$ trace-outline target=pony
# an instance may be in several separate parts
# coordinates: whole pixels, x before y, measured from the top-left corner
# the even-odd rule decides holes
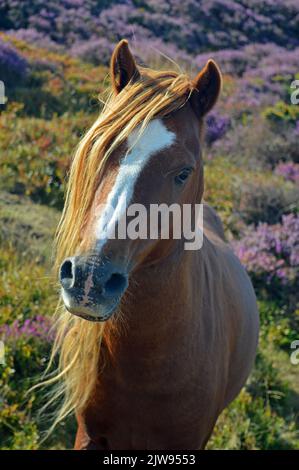
[[[181,72],[157,71],[137,65],[125,39],[118,43],[111,57],[111,91],[101,113],[79,144],[71,165],[64,209],[56,234],[56,267],[61,285],[61,303],[57,313],[57,330],[51,361],[59,352],[59,371],[49,381],[59,384],[50,402],[63,398],[54,425],[73,411],[76,415],[78,426],[74,449],[169,449],[204,449],[220,413],[238,394],[245,383],[253,366],[258,342],[259,322],[255,295],[249,277],[226,241],[221,221],[214,210],[203,201],[204,181],[202,146],[204,118],[218,100],[222,82],[220,70],[214,61],[210,60],[194,79]],[[111,227],[118,225],[124,214],[137,204],[147,208],[152,204],[189,205],[194,213],[195,204],[203,204],[202,247],[195,250],[185,249],[183,237],[109,237]],[[170,236],[175,223],[173,218],[170,223]]]

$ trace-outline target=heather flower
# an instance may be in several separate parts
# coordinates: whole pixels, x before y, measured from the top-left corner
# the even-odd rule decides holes
[[[227,116],[222,116],[212,111],[208,116],[206,120],[206,142],[210,145],[217,140],[224,136],[230,125],[230,118]]]
[[[11,324],[5,324],[0,326],[0,337],[6,340],[11,339],[16,340],[22,338],[30,339],[31,338],[36,338],[46,342],[52,342],[54,335],[53,331],[51,331],[51,320],[47,317],[38,315],[31,319],[26,319],[22,325],[17,319]]]
[[[73,46],[71,50],[71,54],[87,62],[92,63],[96,65],[101,64],[108,65],[115,45],[110,41],[104,37],[99,38],[92,38],[87,41],[77,43]]]
[[[277,165],[275,169],[275,173],[279,175],[284,177],[286,180],[291,181],[295,183],[299,183],[299,165],[298,163],[288,162],[284,163],[282,162]]]
[[[12,46],[7,42],[3,41],[0,37],[0,80],[4,81],[7,87],[15,85],[16,81],[21,79],[25,77],[27,70],[28,64],[25,58],[20,55],[13,46]]]
[[[239,75],[258,67],[260,72],[268,67],[277,66],[282,71],[293,70],[298,64],[295,52],[299,45],[298,32],[298,5],[295,0],[257,2],[252,1],[245,5],[236,0],[210,0],[206,2],[195,0],[174,0],[168,1],[150,0],[146,1],[126,0],[115,0],[99,2],[98,0],[48,0],[46,4],[40,0],[34,2],[15,0],[10,1],[0,0],[1,29],[26,35],[25,30],[31,31],[27,36],[28,41],[42,43],[48,41],[69,49],[75,45],[80,47],[93,38],[105,38],[112,44],[116,43],[121,37],[136,38],[136,42],[146,41],[149,47],[158,41],[175,48],[179,53],[188,57],[192,65],[199,64],[201,54],[216,55],[225,71]]]
[[[21,28],[16,30],[14,29],[10,29],[5,32],[7,35],[17,39],[28,43],[33,45],[37,45],[42,48],[59,52],[59,51],[63,49],[62,45],[50,39],[49,34],[41,31],[38,31],[34,28]]]
[[[283,215],[281,224],[270,225],[266,223],[260,223],[257,227],[249,226],[246,230],[241,239],[232,243],[235,253],[250,273],[254,274],[257,278],[262,277],[269,285],[274,279],[285,285],[292,285],[299,281],[299,216],[293,214]]]

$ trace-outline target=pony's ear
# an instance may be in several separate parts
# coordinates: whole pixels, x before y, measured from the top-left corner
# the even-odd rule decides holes
[[[119,42],[115,48],[111,58],[110,69],[112,85],[114,90],[116,94],[120,92],[129,82],[131,80],[137,80],[140,75],[134,59],[132,55],[128,46],[128,41],[123,39]]]
[[[221,90],[222,82],[222,78],[221,73],[218,67],[214,61],[210,59],[202,70],[201,70],[193,81],[193,90],[190,99],[191,105],[194,111],[198,118],[201,118],[210,111],[215,104],[217,100]]]

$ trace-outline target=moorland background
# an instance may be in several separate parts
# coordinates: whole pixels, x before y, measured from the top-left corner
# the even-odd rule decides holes
[[[97,97],[109,85],[108,64],[113,47],[120,38],[129,39],[140,63],[158,67],[175,68],[168,56],[194,75],[212,56],[224,71],[224,89],[218,105],[208,117],[205,144],[205,199],[213,205],[221,215],[228,238],[250,274],[256,288],[261,318],[260,346],[254,370],[242,393],[221,416],[208,446],[212,449],[299,449],[299,367],[290,363],[291,343],[299,338],[298,285],[299,244],[298,188],[299,180],[299,106],[290,102],[292,80],[299,79],[299,3],[295,0],[160,0],[102,0],[23,0],[0,0],[0,79],[4,82],[7,101],[0,109],[0,336],[5,342],[5,364],[0,366],[0,445],[2,449],[37,449],[43,432],[49,426],[50,416],[37,417],[37,413],[45,399],[44,390],[25,397],[25,392],[45,367],[53,338],[49,331],[57,296],[57,283],[51,272],[51,245],[54,231],[62,208],[66,178],[71,157],[80,138],[101,110],[101,104]],[[51,449],[71,447],[74,434],[74,419],[67,419],[41,447]]]

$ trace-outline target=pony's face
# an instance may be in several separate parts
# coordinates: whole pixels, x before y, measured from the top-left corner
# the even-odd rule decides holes
[[[67,258],[62,264],[60,270],[60,279],[64,304],[69,311],[88,320],[95,321],[105,321],[116,311],[129,284],[130,274],[142,267],[146,269],[149,264],[156,263],[168,256],[182,243],[182,239],[173,239],[174,217],[167,218],[168,239],[165,235],[162,217],[152,220],[153,210],[162,205],[168,209],[174,204],[181,208],[186,204],[200,203],[203,191],[203,170],[200,139],[201,118],[198,114],[196,106],[191,99],[180,109],[163,118],[155,118],[143,129],[139,126],[128,136],[127,140],[112,153],[105,165],[82,236],[87,239],[92,240],[90,249],[83,255]],[[114,85],[118,93],[121,79],[114,78]],[[127,70],[127,79],[137,74],[134,68],[130,75]]]

